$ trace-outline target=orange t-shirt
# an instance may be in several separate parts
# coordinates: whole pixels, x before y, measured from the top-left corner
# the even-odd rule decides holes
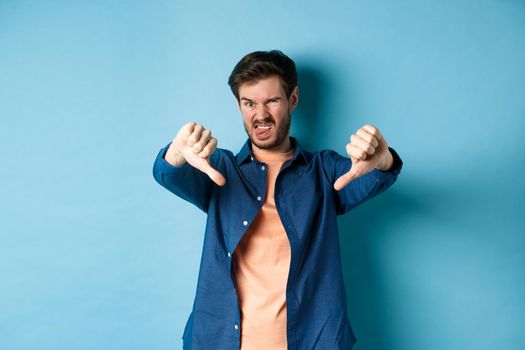
[[[275,180],[284,162],[292,157],[293,151],[282,153],[272,153],[254,149],[253,153],[257,160],[266,163],[267,179],[267,193],[261,209],[256,218],[242,238],[235,251],[232,261],[236,277],[241,313],[241,350],[247,350],[287,350],[286,295],[286,289],[291,257],[290,243],[275,206],[274,196]]]

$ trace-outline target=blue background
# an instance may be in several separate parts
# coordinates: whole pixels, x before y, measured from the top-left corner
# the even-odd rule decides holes
[[[349,135],[365,123],[375,123],[406,163],[398,181],[390,190],[341,218],[341,235],[350,319],[358,339],[357,350],[525,349],[525,180],[525,145],[521,138],[525,130],[525,2],[517,0],[411,1],[93,1],[13,1],[0,1],[0,350],[53,349],[177,349],[194,298],[206,215],[156,185],[151,174],[154,157],[186,121],[195,120],[212,129],[221,147],[237,151],[245,140],[240,115],[226,81],[234,65],[246,52],[279,48],[295,60],[300,74],[300,106],[294,114],[293,133],[310,149],[331,148],[343,153]]]

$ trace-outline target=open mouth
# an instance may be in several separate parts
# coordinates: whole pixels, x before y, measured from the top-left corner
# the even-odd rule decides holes
[[[273,126],[270,124],[256,124],[255,127],[255,129],[269,129]]]
[[[258,137],[262,137],[269,136],[270,133],[273,128],[274,127],[272,123],[255,123],[254,128],[255,133]]]

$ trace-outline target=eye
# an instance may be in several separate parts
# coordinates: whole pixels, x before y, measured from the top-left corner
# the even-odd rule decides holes
[[[254,105],[253,102],[250,101],[246,101],[244,104],[245,107],[249,108],[253,108]]]

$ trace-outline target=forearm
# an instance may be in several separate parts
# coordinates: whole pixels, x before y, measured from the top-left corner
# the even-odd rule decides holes
[[[395,182],[403,164],[401,159],[394,149],[389,147],[389,152],[393,159],[391,164],[385,163],[383,168],[389,170],[385,171],[378,168],[356,179],[351,182],[341,190],[337,191],[338,203],[338,214],[344,213],[368,199],[373,197],[380,193],[390,186]],[[331,177],[333,181],[346,172],[351,165],[350,159],[337,155],[335,152],[331,154],[334,164],[333,173]]]
[[[186,162],[179,165],[170,164],[166,159],[168,150],[171,145],[165,147],[160,150],[155,160],[153,167],[153,176],[160,185],[179,197],[195,205],[206,213],[209,199],[209,193],[212,182],[207,175],[196,169]]]

